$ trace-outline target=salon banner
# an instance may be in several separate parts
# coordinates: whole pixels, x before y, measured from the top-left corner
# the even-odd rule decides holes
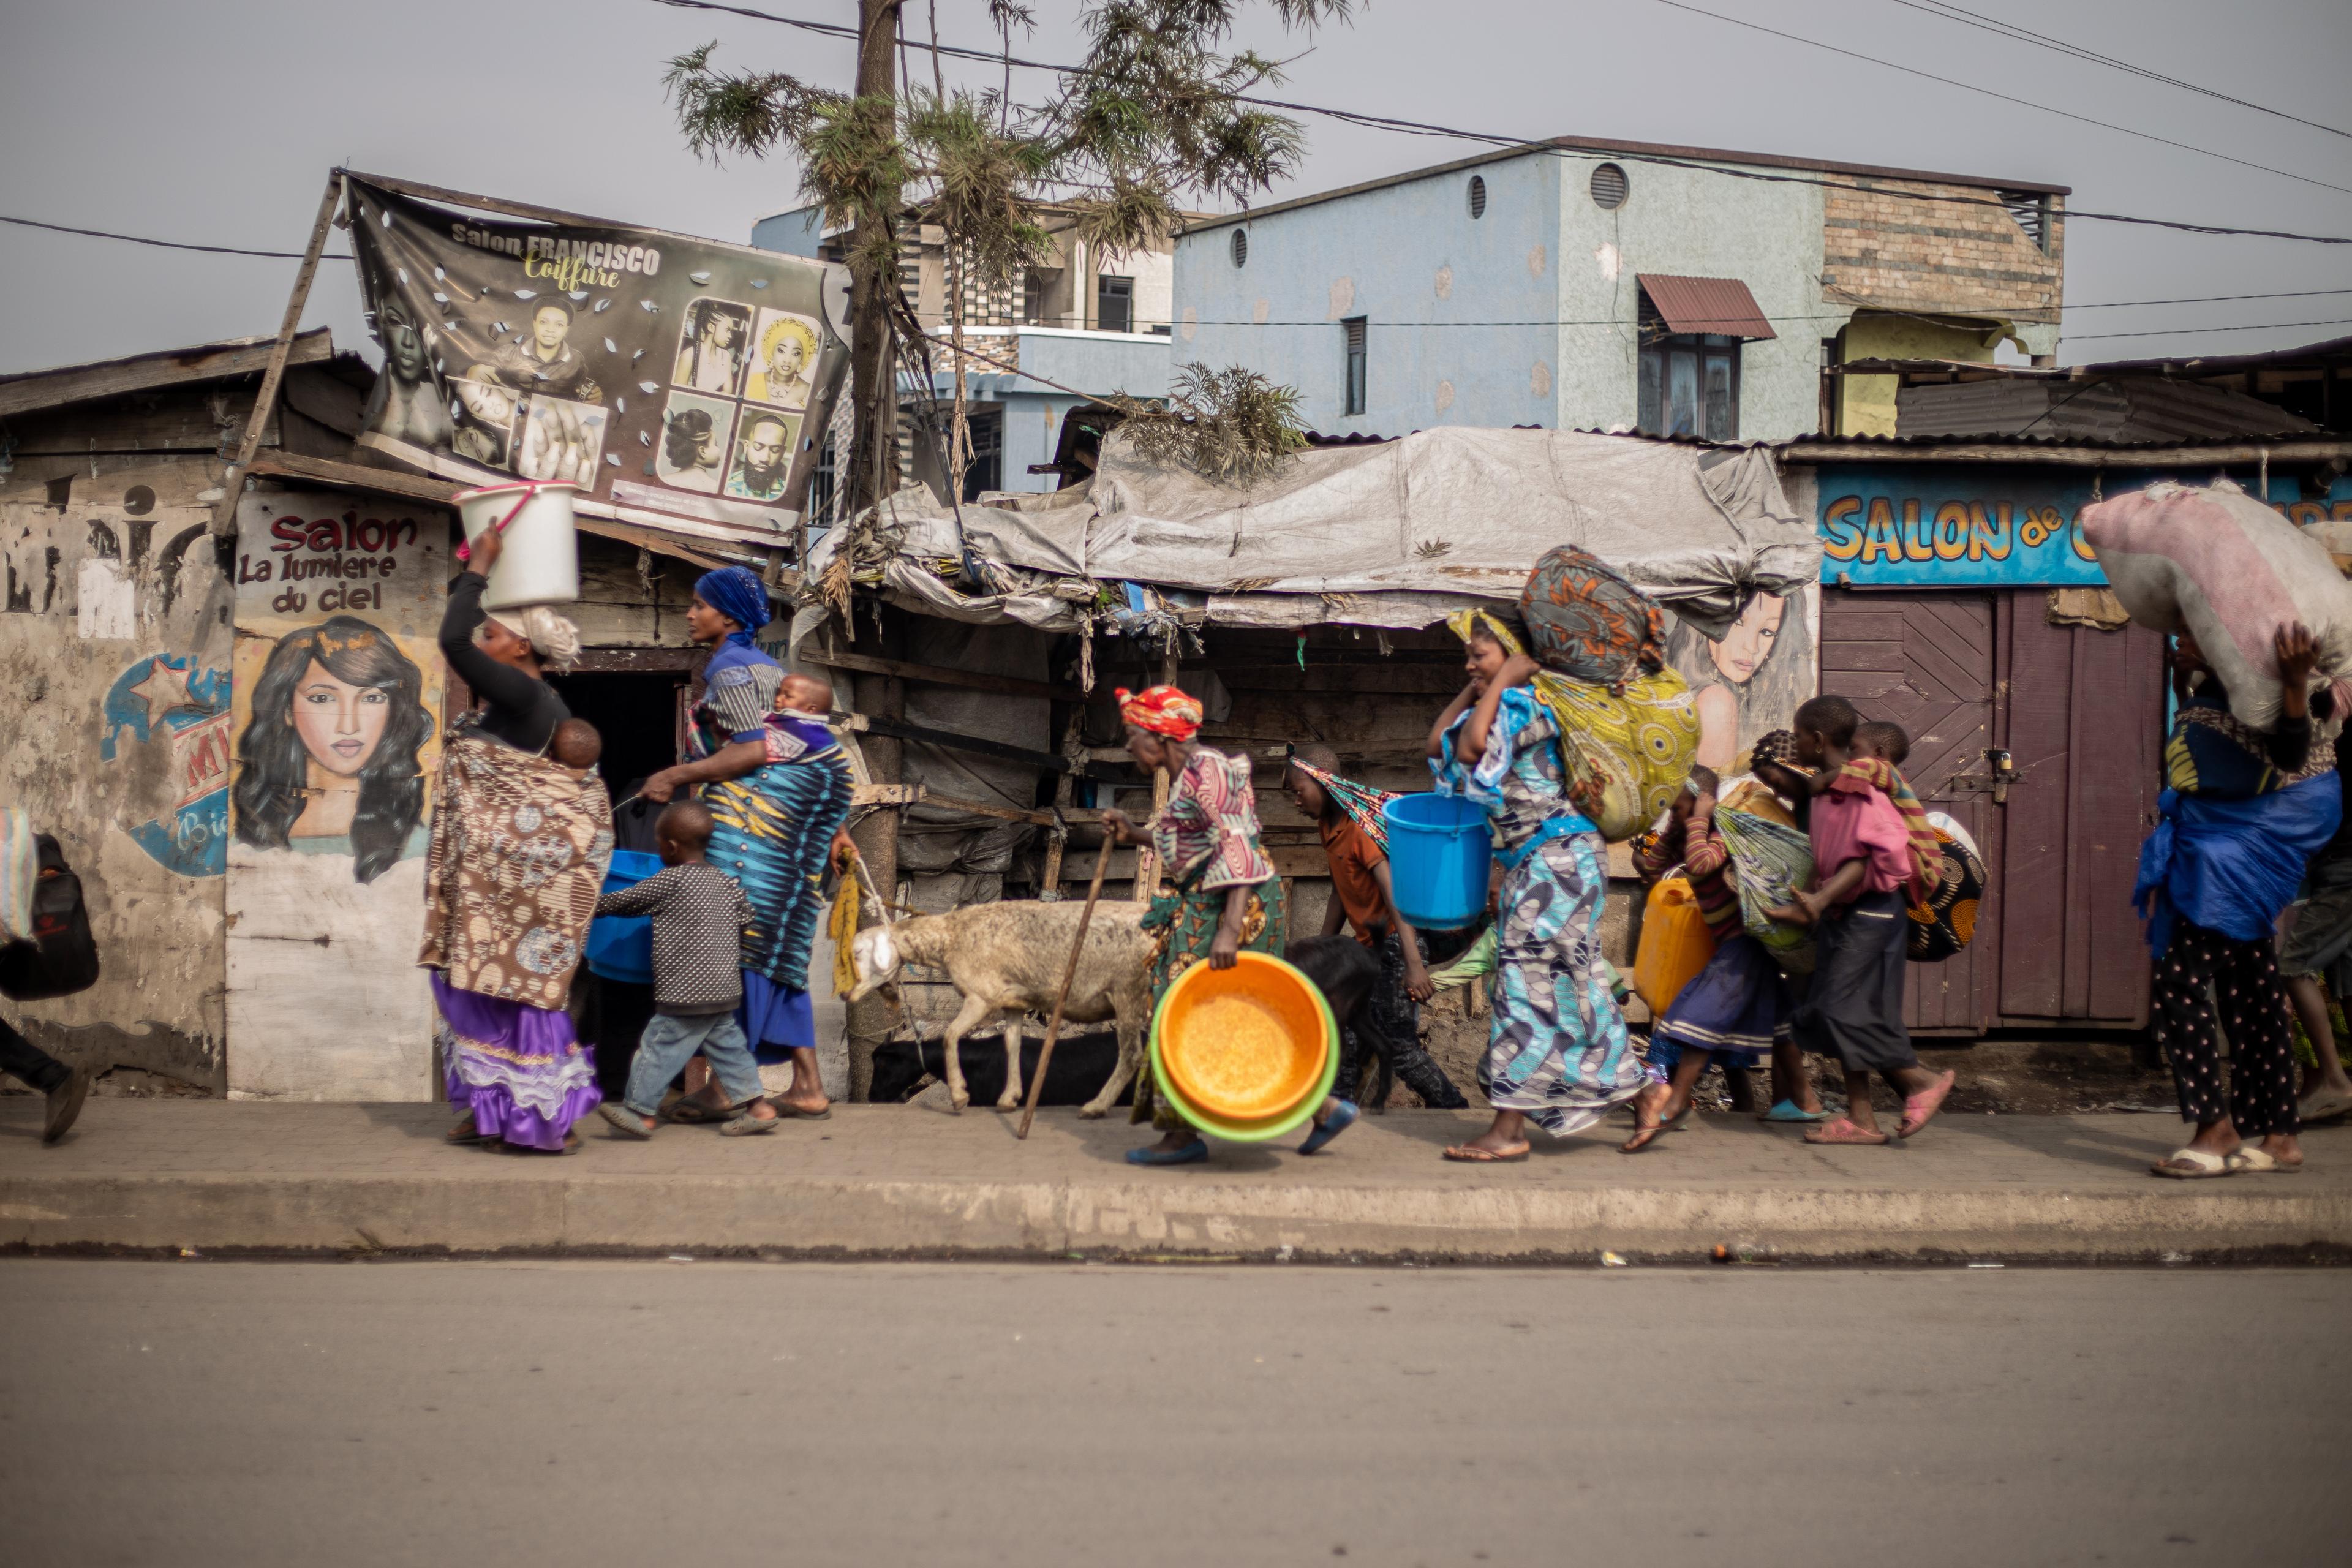
[[[761,542],[789,533],[797,520],[848,355],[844,335],[848,279],[845,268],[782,254],[581,218],[544,221],[495,217],[432,204],[349,175],[346,207],[363,296],[386,361],[366,413],[362,442],[432,473],[487,484],[521,478],[577,483],[582,510],[700,536]]]

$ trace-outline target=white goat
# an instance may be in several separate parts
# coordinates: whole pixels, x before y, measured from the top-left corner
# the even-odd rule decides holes
[[[960,1112],[970,1100],[958,1054],[963,1037],[1000,1014],[1008,1016],[1004,1037],[1007,1058],[1006,1084],[995,1108],[1007,1111],[1020,1106],[1025,1087],[1020,1071],[1021,1018],[1030,1012],[1050,1015],[1075,937],[1082,902],[1015,900],[968,905],[941,915],[918,916],[858,932],[852,950],[858,980],[850,1000],[862,999],[911,963],[944,970],[963,997],[962,1006],[945,1030],[943,1046],[951,1104]],[[1115,1021],[1119,1047],[1117,1066],[1102,1090],[1080,1110],[1083,1117],[1100,1118],[1110,1108],[1141,1065],[1150,1007],[1149,969],[1152,942],[1139,928],[1141,907],[1134,903],[1097,903],[1066,1007],[1065,1023]]]

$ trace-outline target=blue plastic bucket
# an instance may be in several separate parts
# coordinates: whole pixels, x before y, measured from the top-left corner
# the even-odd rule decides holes
[[[606,980],[647,985],[654,982],[651,918],[647,916],[600,916],[592,921],[586,942],[586,963],[591,973]],[[649,879],[664,868],[657,854],[614,850],[601,891],[618,891]]]
[[[1400,796],[1386,803],[1381,812],[1388,829],[1388,856],[1397,911],[1416,929],[1457,930],[1477,922],[1486,908],[1491,851],[1486,815],[1478,805],[1457,797],[1425,793]]]

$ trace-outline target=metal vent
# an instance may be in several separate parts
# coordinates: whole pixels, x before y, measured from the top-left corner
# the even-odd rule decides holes
[[[1248,239],[1246,231],[1236,228],[1231,236],[1229,248],[1232,264],[1237,268],[1245,265],[1248,254]]]
[[[1474,220],[1482,218],[1486,207],[1487,195],[1486,184],[1482,176],[1473,175],[1468,184],[1467,191],[1468,211]]]
[[[2040,249],[2046,253],[2049,248],[2051,205],[2047,194],[2032,192],[2001,191],[1997,194],[2000,202],[2028,238]]]
[[[1602,163],[1593,169],[1590,182],[1590,193],[1596,205],[1604,210],[1614,210],[1622,205],[1629,193],[1629,184],[1625,170],[1612,163]]]

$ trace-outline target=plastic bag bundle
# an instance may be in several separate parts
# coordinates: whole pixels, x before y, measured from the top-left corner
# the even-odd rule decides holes
[[[1619,689],[1645,671],[1655,671],[1664,664],[1664,624],[1661,609],[1617,570],[1583,550],[1563,545],[1549,551],[1536,563],[1522,592],[1520,608],[1532,658],[1572,680]]]
[[[1735,884],[1739,897],[1745,929],[1764,945],[1785,973],[1811,973],[1814,963],[1814,941],[1809,930],[1773,920],[1767,911],[1793,902],[1793,894],[1811,879],[1813,865],[1810,837],[1789,822],[1786,815],[1767,794],[1762,801],[1751,797],[1740,810],[1728,800],[1718,805],[1712,820],[1731,851]]]
[[[2298,620],[2312,631],[2321,647],[2314,688],[2335,683],[2339,713],[2352,698],[2352,592],[2324,544],[2226,479],[2206,488],[2165,481],[2086,507],[2080,513],[2081,527],[2119,602],[2137,623],[2164,633],[2189,632],[2230,694],[2232,715],[2260,731],[2273,728],[2281,710],[2281,688],[2272,643],[2278,629]]]

